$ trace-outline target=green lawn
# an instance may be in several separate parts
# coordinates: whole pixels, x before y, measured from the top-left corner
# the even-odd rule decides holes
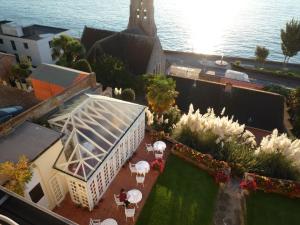
[[[207,173],[202,171],[194,166],[170,154],[164,173],[160,176],[149,197],[137,222],[137,225],[211,225],[213,224],[212,220],[215,201],[217,195],[218,187]]]
[[[255,193],[251,193],[247,200],[247,225],[300,225],[300,199],[290,199],[279,195],[260,192]]]

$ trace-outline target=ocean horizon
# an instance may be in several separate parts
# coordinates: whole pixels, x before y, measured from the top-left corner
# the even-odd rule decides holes
[[[169,50],[221,55],[253,58],[256,45],[261,45],[266,47],[271,51],[268,59],[278,61],[283,61],[283,57],[280,45],[280,29],[284,27],[286,22],[293,18],[300,19],[300,5],[299,0],[212,0],[208,1],[200,0],[155,0],[155,16],[158,33],[164,49]],[[102,0],[82,0],[75,3],[71,0],[54,0],[50,1],[44,0],[18,0],[12,1],[0,0],[0,20],[12,20],[23,25],[38,24],[60,27],[70,29],[73,36],[80,37],[83,30],[84,26],[88,26],[103,29],[118,31],[126,29],[128,21],[130,0],[112,0],[108,1]],[[300,53],[295,57],[291,58],[290,62],[296,63],[300,63]]]

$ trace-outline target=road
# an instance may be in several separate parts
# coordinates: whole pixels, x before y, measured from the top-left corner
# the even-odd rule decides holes
[[[207,56],[199,54],[184,54],[186,53],[181,54],[169,52],[166,52],[167,60],[170,64],[174,64],[179,66],[192,67],[199,68],[206,71],[210,70],[215,71],[217,76],[224,76],[227,69],[230,69],[230,63],[234,62],[237,60],[241,61],[244,65],[250,65],[254,66],[253,60],[243,59],[231,57],[223,57],[229,64],[226,66],[219,66],[215,64],[215,60],[220,60],[220,56]],[[295,80],[287,78],[279,77],[271,77],[267,75],[261,73],[251,72],[247,72],[251,83],[261,84],[265,86],[268,85],[279,85],[288,88],[295,88],[300,87],[300,80]],[[282,64],[276,63],[271,62],[268,66],[275,68],[282,68]],[[291,64],[288,69],[296,70],[300,70],[300,65]]]

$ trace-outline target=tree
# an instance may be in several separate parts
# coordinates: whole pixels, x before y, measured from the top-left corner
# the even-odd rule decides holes
[[[97,81],[99,82],[106,87],[111,87],[130,88],[137,90],[140,82],[139,81],[139,77],[132,74],[127,70],[125,65],[120,59],[107,54],[103,54],[100,58],[99,56],[92,65],[93,69],[96,74]]]
[[[73,64],[78,60],[84,57],[85,51],[84,47],[82,45],[78,40],[67,35],[62,34],[58,37],[53,39],[52,46],[52,54],[54,58],[54,59],[58,59],[57,63],[55,64],[68,67],[72,67]]]
[[[178,95],[178,92],[175,90],[176,86],[176,82],[171,78],[167,78],[166,76],[162,75],[149,75],[151,76],[146,76],[146,97],[149,105],[151,109],[159,115],[163,114],[166,111],[172,106],[175,104],[175,99]]]
[[[92,69],[89,63],[86,59],[80,59],[74,63],[72,67],[74,69],[76,69],[84,72],[91,73],[92,71]]]
[[[30,181],[32,176],[32,172],[30,168],[28,160],[25,156],[21,156],[18,161],[19,162],[15,163],[8,161],[4,162],[0,164],[0,175],[1,175],[8,179],[8,180],[4,185],[6,188],[22,196],[24,196],[24,192],[25,184],[29,182]]]
[[[285,56],[284,61],[284,63],[288,63],[289,59],[297,54],[300,50],[300,21],[299,21],[292,19],[292,20],[286,23],[286,25],[285,29],[281,29],[281,42],[282,40],[281,47],[282,51],[284,56]]]
[[[135,92],[134,90],[130,88],[127,88],[123,90],[121,95],[121,99],[125,101],[128,101],[133,102],[135,99]]]
[[[257,62],[262,63],[260,64],[264,64],[269,54],[269,50],[266,48],[262,46],[256,46],[255,54]]]
[[[26,79],[31,73],[31,63],[27,58],[23,57],[21,57],[20,62],[19,64],[16,64],[12,66],[12,70],[11,71],[13,76],[19,79]]]

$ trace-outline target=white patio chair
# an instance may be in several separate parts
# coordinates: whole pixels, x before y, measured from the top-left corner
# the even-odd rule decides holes
[[[136,165],[129,162],[129,168],[132,176],[132,173],[137,173],[136,167],[134,166]]]
[[[122,203],[119,198],[119,195],[114,194],[114,199],[118,209],[119,206],[124,206],[125,205],[123,201]]]
[[[137,173],[136,178],[137,185],[142,184],[144,188],[145,175],[139,174],[138,175]]]
[[[157,151],[155,154],[155,159],[163,159],[163,153],[161,152],[158,153]]]
[[[91,219],[90,217],[90,221],[89,225],[101,225],[101,223],[100,219]]]
[[[150,144],[146,144],[146,150],[148,153],[151,152],[153,153],[154,151],[154,149],[152,145]]]
[[[135,209],[136,208],[126,208],[125,206],[125,211],[126,221],[127,223],[127,218],[133,217],[132,218],[133,222],[134,221]]]

